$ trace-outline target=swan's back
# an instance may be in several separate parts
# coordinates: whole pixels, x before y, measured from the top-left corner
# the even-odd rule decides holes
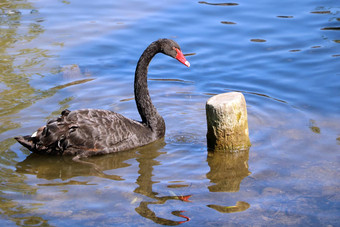
[[[152,134],[149,129],[139,122],[127,118],[111,111],[103,110],[84,109],[70,112],[64,121],[68,126],[69,130],[68,135],[69,135],[66,141],[69,146],[83,150],[90,150],[94,153],[98,152],[103,153],[111,153],[129,149],[147,144],[152,140]]]
[[[85,109],[74,111],[64,110],[59,118],[54,120],[50,120],[46,125],[42,127],[32,136],[21,137],[24,141],[17,140],[29,149],[36,153],[44,153],[70,155],[80,155],[85,157],[94,155],[111,153],[126,150],[145,145],[157,139],[153,132],[145,125],[137,121],[132,120],[112,111],[104,110]]]

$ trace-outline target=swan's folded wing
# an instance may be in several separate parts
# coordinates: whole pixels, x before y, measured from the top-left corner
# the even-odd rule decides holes
[[[144,125],[139,122],[126,118],[119,114],[110,111],[102,110],[95,110],[87,109],[85,110],[72,111],[65,120],[71,126],[65,141],[68,147],[72,147],[74,149],[84,150],[89,155],[109,153],[130,149],[140,145],[144,141],[149,141],[147,129]]]

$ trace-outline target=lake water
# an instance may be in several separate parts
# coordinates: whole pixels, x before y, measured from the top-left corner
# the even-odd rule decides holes
[[[0,5],[0,109],[0,226],[154,226],[163,225],[210,226],[340,226],[340,3],[335,0],[318,0],[300,1],[238,0],[230,2],[216,1],[142,1],[25,0],[19,1],[1,0]],[[163,55],[156,55],[149,68],[149,88],[155,105],[166,121],[167,131],[164,140],[130,151],[87,159],[101,168],[97,171],[91,166],[73,162],[69,157],[50,157],[33,155],[14,140],[14,136],[31,134],[49,119],[58,116],[63,109],[95,108],[112,110],[134,119],[140,119],[134,103],[133,84],[135,66],[146,45],[159,38],[171,38],[178,42],[191,64],[190,69]],[[205,103],[212,95],[238,90],[244,94],[247,104],[251,147],[248,152],[208,154],[206,144],[206,128]]]

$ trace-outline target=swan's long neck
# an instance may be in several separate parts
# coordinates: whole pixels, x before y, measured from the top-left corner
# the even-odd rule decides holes
[[[150,62],[155,55],[160,52],[160,47],[157,41],[150,44],[145,50],[141,56],[138,62],[135,73],[134,90],[136,104],[143,123],[150,127],[153,131],[157,131],[157,134],[163,134],[164,135],[165,130],[165,126],[163,118],[159,114],[156,109],[151,100],[148,89],[147,80],[148,67]],[[159,131],[162,127],[164,130]]]

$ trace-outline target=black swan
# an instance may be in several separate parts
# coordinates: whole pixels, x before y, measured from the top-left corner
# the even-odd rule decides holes
[[[74,155],[78,159],[84,157],[95,155],[112,153],[130,149],[145,145],[164,137],[165,133],[165,122],[152,103],[148,90],[147,79],[148,66],[153,57],[158,53],[162,53],[174,58],[189,67],[190,63],[185,58],[179,46],[175,41],[168,39],[159,39],[148,46],[141,56],[138,62],[135,73],[134,90],[136,104],[142,120],[141,122],[129,119],[117,113],[108,110],[86,109],[72,111],[66,110],[62,111],[61,116],[56,119],[48,121],[46,125],[40,128],[30,136],[19,136],[14,138],[20,143],[34,153],[45,154]]]

